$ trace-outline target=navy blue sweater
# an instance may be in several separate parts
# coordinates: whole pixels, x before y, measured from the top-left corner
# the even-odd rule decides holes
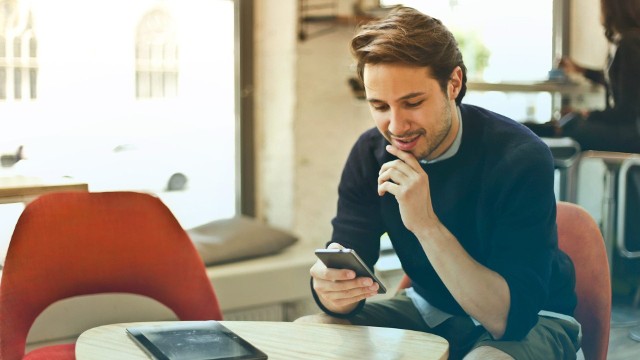
[[[545,310],[572,315],[576,304],[574,267],[568,256],[557,248],[556,212],[553,182],[553,161],[548,147],[535,135],[519,123],[490,111],[470,105],[460,105],[463,127],[461,145],[456,155],[446,160],[421,166],[429,176],[433,207],[438,218],[475,260],[503,276],[508,283],[511,301],[506,330],[503,340],[517,340],[525,336],[537,321],[537,312]],[[348,158],[340,181],[337,215],[332,221],[333,233],[331,241],[356,250],[371,268],[379,257],[380,237],[384,232],[388,233],[406,274],[411,278],[414,289],[431,304],[454,315],[466,314],[435,272],[416,237],[403,224],[395,197],[388,193],[381,197],[377,194],[377,176],[382,164],[396,158],[385,151],[386,141],[374,127],[362,134],[354,146]]]

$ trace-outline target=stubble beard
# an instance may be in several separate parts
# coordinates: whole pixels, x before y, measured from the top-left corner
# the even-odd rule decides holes
[[[451,130],[452,124],[452,112],[449,103],[448,95],[443,102],[442,107],[442,115],[441,119],[443,126],[437,130],[431,139],[425,136],[426,144],[426,149],[420,153],[413,155],[419,160],[424,160],[428,159],[431,154],[442,144],[447,136]]]

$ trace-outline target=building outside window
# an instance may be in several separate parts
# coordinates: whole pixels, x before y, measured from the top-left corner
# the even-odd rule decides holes
[[[175,25],[171,15],[164,9],[158,8],[152,10],[143,17],[137,29],[136,40],[136,97],[141,98],[152,98],[173,97],[177,96],[179,68],[178,59],[178,43]]]
[[[37,40],[34,30],[32,14],[29,7],[21,6],[20,2],[8,0],[0,0],[0,101],[32,100],[36,98],[37,92],[37,77],[38,73],[37,54]]]

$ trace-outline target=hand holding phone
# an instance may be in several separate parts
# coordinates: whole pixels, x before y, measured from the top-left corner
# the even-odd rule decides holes
[[[369,268],[353,249],[336,249],[330,248],[328,249],[317,249],[315,252],[316,256],[329,268],[340,269],[348,269],[352,270],[356,273],[356,277],[368,277],[370,278],[379,285],[378,293],[382,294],[386,293],[386,289],[382,283]]]

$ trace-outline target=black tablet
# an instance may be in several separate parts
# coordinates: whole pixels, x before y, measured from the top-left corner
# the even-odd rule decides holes
[[[145,325],[126,328],[128,335],[153,359],[164,360],[221,360],[225,359],[242,360],[251,360],[268,359],[267,355],[217,321],[186,321],[163,324],[165,325]]]

